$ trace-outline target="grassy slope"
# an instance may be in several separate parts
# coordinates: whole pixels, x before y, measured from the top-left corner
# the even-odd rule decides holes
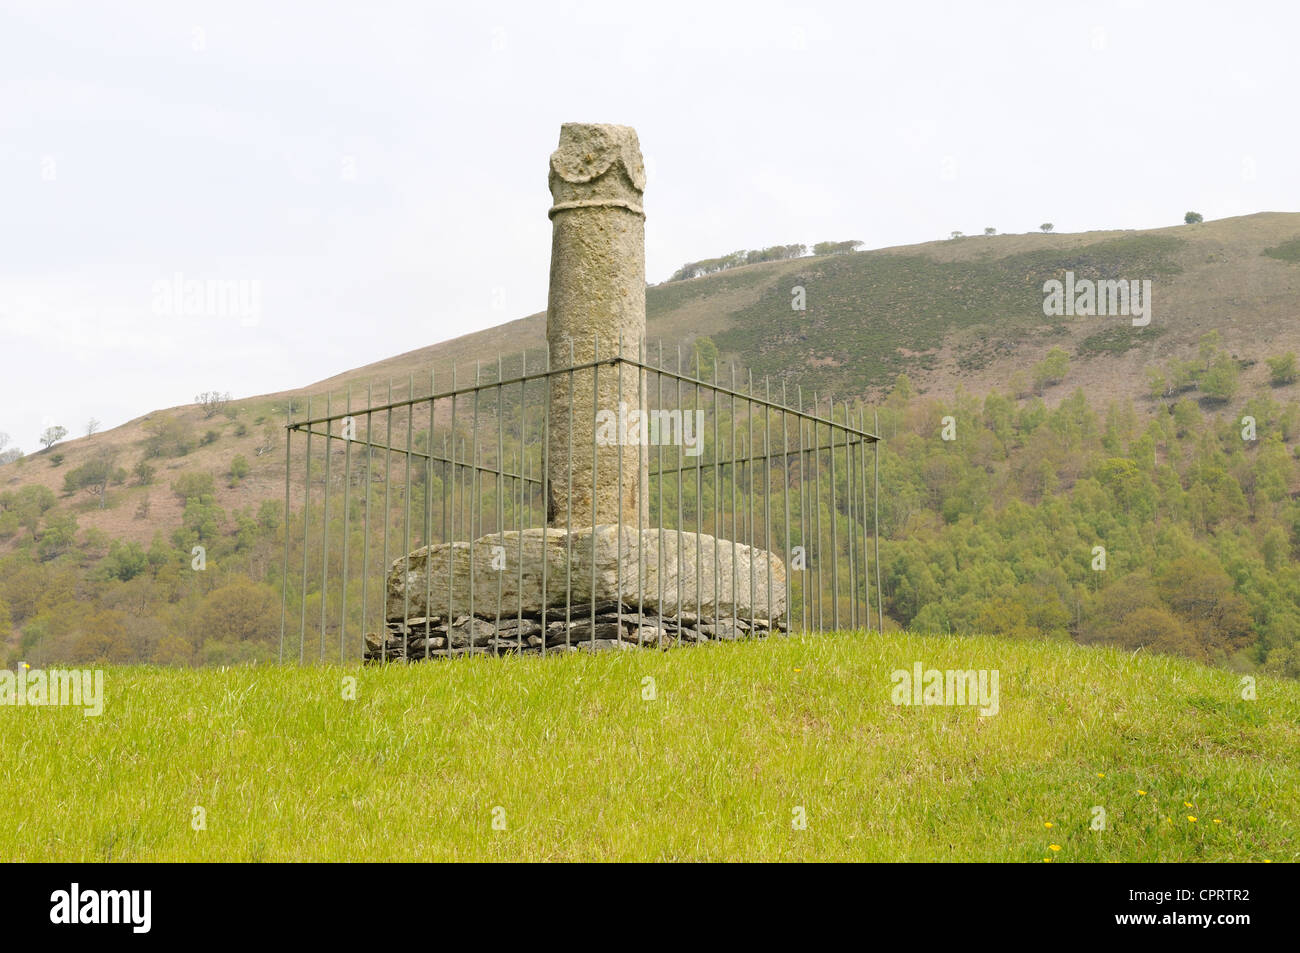
[[[1295,860],[1300,857],[1300,685],[1260,680],[1257,701],[1242,701],[1235,676],[1185,661],[1051,643],[861,633],[671,651],[540,659],[482,659],[381,669],[271,668],[218,671],[109,669],[106,712],[97,720],[66,709],[0,708],[0,810],[5,860],[839,859],[1060,861]],[[972,708],[893,707],[889,672],[916,662],[935,668],[998,668],[1001,712],[985,719]],[[207,809],[207,830],[197,834],[189,825],[195,804]],[[1088,828],[1094,804],[1109,813],[1107,831]],[[341,679],[358,676],[358,700],[342,700]],[[642,701],[642,678],[655,678],[658,700]],[[791,829],[796,805],[807,809],[807,830]],[[504,807],[507,830],[491,829],[494,806]]]

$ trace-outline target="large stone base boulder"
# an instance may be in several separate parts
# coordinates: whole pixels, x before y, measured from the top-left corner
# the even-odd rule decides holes
[[[387,580],[386,619],[397,621],[433,618],[537,616],[548,610],[570,606],[572,613],[588,612],[593,604],[623,604],[664,617],[688,615],[696,619],[762,620],[765,626],[786,614],[786,570],[783,561],[773,553],[703,534],[602,525],[579,529],[537,528],[487,535],[472,542],[447,543],[424,547],[394,561]]]

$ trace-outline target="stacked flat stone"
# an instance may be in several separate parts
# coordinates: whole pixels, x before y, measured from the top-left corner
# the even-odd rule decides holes
[[[591,605],[570,607],[567,616],[564,609],[497,618],[461,616],[451,621],[437,617],[391,621],[383,634],[369,633],[366,637],[366,660],[372,662],[405,662],[470,655],[543,654],[563,653],[668,648],[711,642],[758,638],[786,631],[785,621],[761,619],[702,619],[688,613],[675,617],[637,610],[636,606],[598,603],[594,617]]]

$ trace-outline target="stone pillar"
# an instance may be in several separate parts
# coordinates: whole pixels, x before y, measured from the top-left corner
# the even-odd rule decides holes
[[[554,223],[546,329],[553,369],[576,365],[616,356],[622,343],[622,355],[637,360],[645,333],[644,168],[635,129],[618,125],[567,123],[561,126],[559,146],[550,159],[549,186],[554,200],[549,216]],[[548,524],[564,526],[571,503],[572,527],[619,522],[621,473],[623,525],[648,526],[647,479],[637,444],[627,441],[621,446],[607,440],[596,446],[595,474],[593,482],[593,451],[597,410],[620,420],[620,397],[629,414],[643,408],[644,380],[634,367],[601,364],[598,376],[589,368],[567,375],[552,377],[551,390],[548,490]],[[572,455],[570,459],[569,407],[573,408]],[[630,431],[638,432],[635,416]]]

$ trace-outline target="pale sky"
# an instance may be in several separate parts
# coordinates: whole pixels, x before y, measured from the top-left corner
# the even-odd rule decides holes
[[[612,122],[636,126],[647,161],[647,279],[658,283],[685,261],[766,245],[857,238],[871,248],[945,238],[951,230],[1025,232],[1051,220],[1059,231],[1170,226],[1191,208],[1211,219],[1263,211],[1300,211],[1299,6],[1293,2],[941,3],[486,3],[157,2],[108,4],[0,1],[0,428],[31,453],[44,426],[61,423],[76,437],[92,415],[109,427],[215,388],[242,397],[306,384],[344,370],[544,309],[549,259],[547,163],[563,121]],[[260,295],[256,321],[234,315],[167,313],[154,288],[179,274],[187,281],[242,282]]]

